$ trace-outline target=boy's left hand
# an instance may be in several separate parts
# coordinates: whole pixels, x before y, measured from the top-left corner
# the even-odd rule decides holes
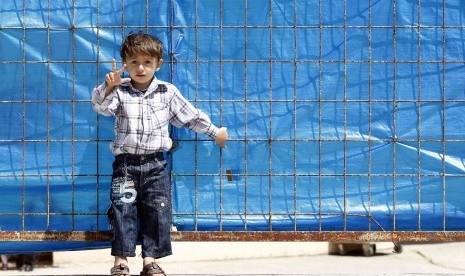
[[[221,127],[218,132],[217,136],[215,138],[215,142],[222,148],[226,148],[226,144],[225,143],[228,139],[228,137],[227,128],[223,127]]]

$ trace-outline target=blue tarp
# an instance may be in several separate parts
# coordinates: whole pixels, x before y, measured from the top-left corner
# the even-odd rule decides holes
[[[7,231],[106,231],[112,156],[108,147],[113,135],[113,119],[97,115],[91,108],[90,92],[110,69],[112,58],[119,60],[119,45],[127,33],[142,31],[158,36],[165,45],[164,65],[156,77],[174,83],[189,100],[208,114],[217,125],[227,126],[230,137],[227,149],[221,150],[207,137],[182,129],[172,129],[178,147],[169,155],[173,187],[173,224],[178,230],[271,231],[395,231],[465,231],[464,175],[465,167],[463,103],[465,99],[464,32],[465,9],[460,0],[387,1],[369,1],[265,0],[244,1],[123,0],[12,0],[2,2],[0,9],[0,170],[0,228]],[[3,252],[68,250],[109,246],[104,242],[38,242],[32,248],[30,242],[0,243]]]

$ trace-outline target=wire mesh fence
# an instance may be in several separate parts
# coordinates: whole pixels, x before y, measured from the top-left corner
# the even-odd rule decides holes
[[[174,83],[188,99],[211,116],[215,123],[228,127],[231,139],[226,150],[220,150],[206,137],[181,129],[172,129],[176,147],[170,154],[173,202],[174,239],[261,240],[374,240],[462,240],[465,226],[464,203],[460,196],[464,189],[463,121],[461,114],[464,99],[464,12],[460,1],[400,1],[244,0],[175,1],[95,0],[39,1],[13,0],[0,6],[0,74],[4,77],[0,93],[0,155],[0,184],[3,189],[0,206],[1,240],[107,240],[107,216],[112,158],[108,145],[113,136],[113,120],[95,115],[90,105],[90,92],[110,68],[112,58],[119,58],[119,45],[127,33],[142,31],[158,36],[165,45],[165,62],[157,77]]]

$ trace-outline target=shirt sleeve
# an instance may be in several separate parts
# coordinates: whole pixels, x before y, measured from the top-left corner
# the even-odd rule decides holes
[[[212,123],[209,116],[199,109],[195,107],[183,97],[181,93],[175,88],[173,97],[170,102],[170,114],[171,116],[170,123],[179,128],[180,127],[186,127],[198,133],[205,134],[213,139],[217,136],[219,128]]]
[[[106,87],[105,83],[104,83],[96,87],[95,87],[92,93],[92,105],[94,110],[99,113],[103,115],[109,116],[114,115],[117,108],[119,104],[118,98],[115,87],[110,94],[105,97]]]

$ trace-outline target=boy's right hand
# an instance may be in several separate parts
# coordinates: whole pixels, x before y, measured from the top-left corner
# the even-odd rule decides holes
[[[227,128],[225,127],[221,127],[218,132],[217,137],[216,135],[215,142],[222,148],[226,148],[226,144],[225,143],[228,139],[228,135]]]
[[[112,71],[105,76],[106,90],[106,94],[108,95],[114,87],[121,84],[126,83],[131,81],[131,78],[121,78],[121,76],[125,70],[126,68],[126,64],[123,64],[123,65],[118,71],[116,65],[116,61],[117,60],[113,59],[112,64]]]

